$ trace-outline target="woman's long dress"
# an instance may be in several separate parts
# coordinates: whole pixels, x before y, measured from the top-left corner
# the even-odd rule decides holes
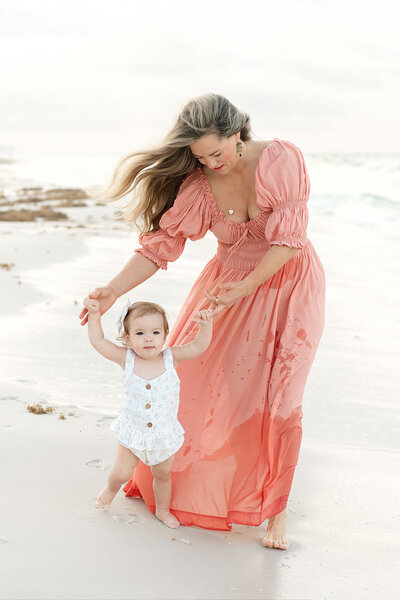
[[[189,174],[182,184],[173,206],[162,217],[159,231],[141,237],[142,248],[137,250],[163,269],[181,255],[187,238],[200,239],[210,229],[218,239],[217,253],[200,274],[184,303],[167,341],[168,346],[185,344],[193,339],[198,327],[193,321],[194,313],[204,301],[204,293],[220,281],[241,281],[252,271],[272,245],[283,245],[300,249],[287,263],[254,291],[214,318],[213,339],[207,351],[199,357],[177,365],[181,386],[179,419],[186,432],[185,442],[174,460],[171,511],[183,525],[194,525],[210,529],[229,530],[232,523],[256,526],[286,507],[299,452],[302,434],[302,401],[304,388],[322,332],[324,320],[325,280],[322,265],[307,235],[309,180],[302,153],[290,142],[274,139],[260,155],[255,178],[257,202],[262,212],[255,219],[238,224],[227,219],[217,206],[207,179],[200,167]],[[150,510],[155,511],[151,470],[140,462],[133,477],[124,488],[127,496],[143,497]]]

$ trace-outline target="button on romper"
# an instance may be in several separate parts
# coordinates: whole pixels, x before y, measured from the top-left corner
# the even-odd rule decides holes
[[[134,351],[130,347],[127,351],[125,367],[122,378],[124,389],[124,396],[119,417],[111,425],[111,430],[115,432],[115,437],[118,442],[129,449],[145,464],[149,466],[158,464],[175,454],[184,442],[184,430],[178,420],[177,415],[179,404],[180,381],[173,364],[173,357],[170,347],[164,350],[163,355],[165,370],[161,375],[153,379],[146,380],[134,373],[135,355]]]

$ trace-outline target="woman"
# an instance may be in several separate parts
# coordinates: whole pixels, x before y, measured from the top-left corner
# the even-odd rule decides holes
[[[118,166],[105,195],[108,199],[122,198],[128,191],[140,192],[140,198],[128,204],[125,216],[130,222],[142,222],[141,247],[107,286],[95,289],[89,296],[99,300],[103,313],[121,296],[179,257],[187,239],[201,239],[209,229],[216,235],[219,244],[216,256],[205,266],[187,297],[167,341],[167,345],[188,343],[195,335],[194,313],[207,302],[214,310],[214,342],[202,356],[178,367],[181,384],[180,420],[186,432],[186,439],[174,462],[171,510],[182,524],[229,531],[231,523],[257,526],[268,517],[268,527],[262,545],[285,550],[289,546],[285,529],[286,507],[301,442],[302,399],[305,383],[323,330],[325,282],[320,260],[306,234],[309,180],[302,153],[293,143],[276,139],[267,143],[251,139],[250,118],[220,95],[208,94],[191,100],[183,107],[174,126],[160,147],[126,157]],[[125,488],[127,496],[143,497],[150,510],[154,510],[151,473],[141,464]],[[80,316],[84,325],[88,317],[84,308]]]

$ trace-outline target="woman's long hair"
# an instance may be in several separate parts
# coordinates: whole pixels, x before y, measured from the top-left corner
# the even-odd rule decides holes
[[[215,134],[221,137],[229,137],[240,131],[240,139],[247,142],[251,137],[250,119],[248,114],[240,111],[228,100],[223,96],[209,93],[189,100],[182,108],[175,124],[160,145],[150,150],[136,152],[128,155],[119,162],[114,172],[111,182],[95,194],[96,198],[107,201],[119,200],[131,192],[132,197],[123,210],[122,217],[125,221],[135,224],[143,234],[158,230],[160,220],[165,211],[172,207],[180,186],[186,175],[195,169],[200,163],[192,154],[189,145],[204,135]]]

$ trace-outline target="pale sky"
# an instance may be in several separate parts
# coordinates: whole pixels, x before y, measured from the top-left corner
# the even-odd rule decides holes
[[[259,139],[279,138],[292,140],[307,152],[400,152],[399,119],[400,93],[400,3],[396,0],[375,1],[362,0],[240,0],[111,0],[0,0],[0,148],[13,148],[15,153],[124,153],[160,140],[172,124],[180,106],[189,98],[207,92],[219,92],[251,115],[253,130]]]

